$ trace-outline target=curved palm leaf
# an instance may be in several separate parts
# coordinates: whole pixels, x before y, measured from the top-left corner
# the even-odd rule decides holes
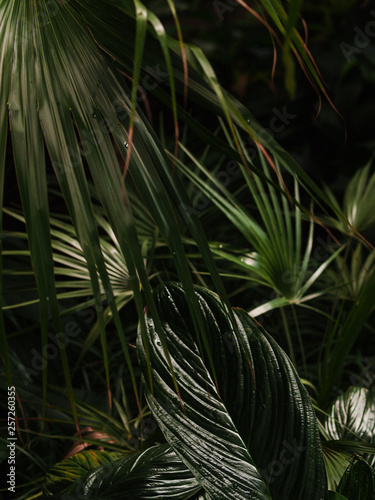
[[[137,241],[134,221],[130,207],[124,201],[126,191],[121,178],[116,152],[121,156],[172,251],[180,278],[192,297],[191,306],[200,328],[204,330],[194,298],[189,270],[178,233],[178,212],[183,213],[190,203],[182,187],[171,174],[169,162],[160,147],[151,129],[134,109],[134,91],[131,103],[126,96],[129,92],[116,67],[138,78],[141,63],[155,75],[155,57],[158,53],[154,44],[149,44],[141,57],[140,45],[134,47],[135,33],[142,46],[145,34],[145,15],[149,16],[166,61],[174,108],[172,68],[177,87],[185,89],[185,76],[178,43],[166,37],[157,19],[136,1],[136,9],[126,2],[116,3],[117,8],[109,9],[111,3],[94,0],[55,1],[39,0],[29,5],[19,0],[15,2],[3,2],[0,7],[1,33],[3,41],[0,52],[2,79],[6,84],[2,97],[3,123],[0,141],[5,144],[7,131],[5,114],[7,99],[15,154],[15,162],[27,224],[33,263],[41,296],[42,317],[47,319],[49,307],[55,322],[55,328],[60,328],[54,283],[48,221],[49,215],[45,169],[40,167],[45,162],[43,146],[44,141],[88,263],[94,296],[98,296],[100,291],[97,270],[110,296],[111,286],[103,260],[86,178],[87,171],[92,178],[104,208],[118,240],[128,267],[139,315],[143,306],[138,284],[139,279],[157,322],[157,317]],[[190,66],[189,92],[210,109],[225,115],[233,132],[233,120],[262,143],[260,128],[244,108],[222,91],[208,62],[200,51],[192,47],[185,52]],[[211,257],[205,237],[195,216],[184,218],[199,247],[220,296],[225,300],[225,293]],[[267,145],[288,169],[299,172],[302,180],[324,199],[324,194],[312,183],[301,169],[284,155],[274,142],[267,139]],[[122,341],[125,357],[129,359],[115,302],[110,300],[110,308]],[[104,353],[106,349],[104,320],[100,312],[101,338]],[[43,342],[47,340],[47,323],[45,319],[42,326]],[[101,49],[116,55],[115,64]],[[65,374],[69,378],[66,358],[62,352]],[[87,24],[99,43],[95,44],[87,29]],[[108,360],[104,354],[108,383]],[[118,7],[125,12],[120,19]],[[156,93],[164,91],[157,85]],[[2,159],[1,172],[5,169]]]
[[[347,468],[350,463],[352,455],[347,452],[338,451],[330,447],[331,442],[323,442],[322,445],[327,476],[328,484],[329,489],[336,490],[337,487]]]
[[[355,457],[345,473],[338,487],[337,491],[349,500],[373,500],[375,495],[375,476],[374,472],[364,459],[360,457]]]
[[[211,65],[201,50],[193,45],[185,45],[183,56],[179,42],[166,36],[153,15],[149,12],[153,20],[148,28],[142,62],[143,81],[148,91],[158,97],[165,105],[177,107],[180,118],[189,123],[193,132],[207,143],[215,145],[223,152],[229,154],[234,160],[243,162],[245,158],[235,131],[236,126],[250,136],[260,148],[260,154],[267,150],[272,154],[287,171],[298,175],[299,181],[316,200],[320,204],[330,207],[339,218],[346,220],[342,213],[317,184],[312,181],[306,173],[277,143],[257,122],[248,110],[221,87]],[[133,73],[133,41],[136,36],[136,26],[132,19],[135,15],[133,10],[125,0],[119,2],[112,0],[100,3],[95,0],[77,0],[77,5],[89,26],[97,43],[113,56],[116,66],[128,75]],[[181,106],[177,106],[173,98],[175,90],[184,95],[186,88],[186,68],[183,61],[185,56],[189,68],[188,91],[189,98],[202,105],[204,109],[227,120],[235,147],[228,147],[227,143],[220,140],[186,112]],[[273,13],[273,19],[285,34],[286,32],[283,23],[288,22],[286,13],[279,0],[271,1],[267,0],[263,2],[266,9],[270,8]],[[251,169],[264,179],[264,173],[255,165],[251,164]],[[302,58],[307,57],[306,46],[300,45]],[[171,89],[172,97],[163,88],[169,85]],[[294,26],[287,28],[294,30]],[[166,63],[162,63],[165,57]]]
[[[157,498],[176,500],[183,500],[193,498],[201,498],[194,495],[201,489],[200,484],[168,445],[164,444],[152,447],[140,454],[135,453],[108,464],[101,465],[74,483],[61,494],[48,497],[55,500],[71,498],[87,497],[96,500],[120,500],[125,498],[142,500]]]
[[[180,145],[183,151],[196,168],[196,173],[188,162],[177,161],[177,167],[229,220],[242,234],[254,250],[238,257],[233,257],[223,250],[213,248],[214,253],[237,264],[240,275],[247,274],[249,280],[269,287],[281,296],[249,312],[254,317],[277,307],[283,307],[292,303],[299,304],[321,296],[329,291],[328,287],[318,289],[315,293],[308,293],[331,263],[335,260],[344,247],[340,246],[324,259],[317,260],[313,257],[314,217],[310,217],[308,235],[304,238],[302,212],[297,205],[293,213],[285,196],[279,196],[274,186],[263,182],[256,176],[252,179],[246,176],[246,183],[249,193],[255,204],[260,218],[260,222],[238,201],[236,196],[223,186],[219,178],[214,176],[185,146]],[[270,171],[263,157],[260,157],[265,178],[271,179]],[[295,199],[299,204],[299,194],[298,179],[294,179]],[[279,177],[279,189],[283,192],[283,187]]]
[[[92,293],[89,268],[74,228],[72,225],[51,217],[50,221],[51,229],[51,245],[53,250],[54,272],[55,276],[61,278],[56,283],[56,287],[65,291],[56,295],[59,300],[72,298],[85,297]],[[126,264],[117,240],[107,221],[102,216],[95,214],[98,227],[106,233],[106,238],[100,236],[99,240],[102,253],[114,296],[124,295],[132,297],[133,293],[129,281],[129,275]],[[13,256],[19,255],[26,256],[31,254],[22,250],[18,251],[8,250],[3,254]],[[6,209],[5,212],[24,223],[24,217]],[[101,296],[106,295],[99,273],[98,275]],[[27,240],[27,234],[17,233],[17,237]],[[13,271],[9,269],[4,272],[12,276]],[[23,304],[17,304],[11,307],[18,307]]]
[[[370,169],[372,165],[372,158],[369,163],[364,167],[358,170],[348,184],[345,190],[342,210],[347,220],[347,224],[342,220],[329,219],[329,221],[339,228],[343,232],[351,236],[355,236],[373,226],[375,222],[373,193],[375,185],[375,172],[370,176]],[[327,186],[326,191],[330,198],[337,208],[340,209],[340,205],[331,190]]]
[[[133,115],[134,127],[131,144],[132,153],[128,171],[171,249],[180,278],[193,297],[191,305],[194,317],[204,331],[192,290],[192,279],[179,234],[179,206],[189,206],[189,201],[182,187],[171,173],[170,163],[152,131],[144,122],[141,114],[131,111],[128,88],[108,56],[95,44],[77,7],[78,2],[44,0],[28,3],[19,0],[0,3],[2,81],[8,82],[1,97],[8,101],[9,125],[11,130],[15,164],[26,222],[33,266],[41,298],[42,344],[47,342],[47,324],[49,308],[57,330],[60,326],[54,279],[50,234],[46,171],[45,144],[88,266],[93,294],[97,305],[107,382],[109,387],[109,374],[105,324],[100,302],[100,279],[104,287],[129,368],[132,369],[121,323],[113,296],[112,285],[104,261],[87,179],[92,179],[125,260],[139,315],[142,319],[143,303],[139,281],[151,308],[157,316],[138,240],[132,211],[128,201],[117,154],[125,161],[129,144],[129,115]],[[198,244],[218,290],[225,295],[205,238],[197,220],[191,218],[189,227]],[[73,400],[66,354],[62,348],[61,353],[71,399]],[[7,125],[0,130],[0,142],[4,143],[7,136]],[[44,392],[46,385],[46,373],[44,369]],[[7,113],[3,100],[1,110]],[[103,24],[96,18],[96,27]],[[1,172],[5,168],[2,159]],[[136,392],[134,376],[133,385]]]
[[[81,477],[87,474],[90,470],[95,469],[102,464],[114,461],[122,458],[122,454],[117,452],[95,451],[90,450],[79,453],[68,459],[62,461],[54,465],[47,475],[43,487],[43,492],[47,495],[53,495],[54,493],[58,493],[71,486],[71,484]]]
[[[369,275],[373,274],[375,255],[375,251],[368,251],[362,242],[358,242],[353,251],[351,256],[351,260],[340,255],[336,257],[336,269],[330,268],[327,272],[327,276],[330,281],[336,284],[335,290],[338,296],[345,300],[350,300],[354,302],[357,298]]]

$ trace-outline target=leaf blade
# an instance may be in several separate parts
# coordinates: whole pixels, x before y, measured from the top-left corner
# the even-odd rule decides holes
[[[216,387],[207,365],[205,353],[199,353],[193,327],[188,317],[183,289],[177,284],[171,283],[156,290],[156,301],[177,379],[181,400],[174,391],[152,319],[147,315],[147,322],[154,378],[154,392],[146,391],[148,402],[167,440],[202,483],[207,492],[215,498],[220,487],[226,498],[279,498],[309,498],[319,500],[326,495],[325,474],[316,421],[309,397],[287,357],[276,344],[245,312],[234,310],[237,334],[229,328],[225,314],[216,295],[196,286],[196,292],[203,315],[208,324],[207,333],[212,357],[219,381]],[[282,465],[282,475],[272,468],[285,454],[290,462]],[[140,335],[138,345],[141,367],[144,372],[146,364]],[[305,450],[314,450],[314,462]],[[278,420],[278,431],[273,423]],[[199,448],[192,445],[199,441]],[[296,429],[301,431],[295,436]]]

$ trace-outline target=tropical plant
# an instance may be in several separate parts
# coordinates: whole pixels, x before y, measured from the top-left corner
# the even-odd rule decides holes
[[[272,129],[265,129],[240,102],[223,88],[203,50],[193,43],[184,43],[177,9],[190,9],[178,1],[154,2],[149,6],[125,0],[0,0],[0,206],[5,206],[1,220],[1,288],[4,298],[0,316],[0,346],[3,365],[1,390],[16,386],[18,435],[17,454],[21,500],[44,494],[77,498],[77,485],[94,498],[130,498],[341,498],[350,498],[358,492],[352,485],[363,475],[367,496],[371,495],[373,430],[356,415],[353,441],[345,433],[351,426],[344,416],[365,399],[370,422],[373,414],[372,393],[359,388],[340,395],[347,388],[346,379],[358,350],[370,365],[375,352],[366,346],[364,334],[374,332],[371,324],[375,286],[371,232],[373,228],[370,163],[353,178],[342,201],[328,189],[324,191],[278,143]],[[240,0],[235,7],[246,13],[258,32],[262,26],[270,54],[281,53],[283,82],[287,96],[296,96],[298,64],[316,91],[328,98],[321,76],[302,36],[302,1],[260,1],[255,9]],[[250,317],[267,318],[267,333]],[[244,310],[232,310],[231,301]],[[0,456],[6,466],[5,447]]]
[[[205,340],[195,333],[188,307],[188,300],[181,285],[171,283],[155,289],[155,299],[167,342],[168,353],[164,350],[152,317],[147,315],[147,340],[140,330],[138,337],[139,357],[148,404],[167,441],[143,452],[120,458],[115,455],[82,453],[55,466],[47,475],[44,491],[54,498],[76,498],[81,494],[96,498],[121,498],[125,489],[131,498],[147,498],[154,496],[166,498],[193,498],[274,499],[301,498],[317,499],[329,498],[317,420],[308,394],[290,361],[272,338],[244,310],[234,310],[235,324],[231,326],[226,312],[217,295],[197,286],[195,292],[207,324]],[[366,439],[368,448],[375,452],[373,430],[375,415],[375,397],[366,390],[352,389],[335,401],[325,424],[326,434],[332,440],[325,443],[326,450],[361,449],[349,433],[354,433],[356,439]],[[374,472],[366,460],[359,457],[343,474],[337,491],[351,497],[355,473],[368,477],[360,486],[364,492],[362,498],[372,500]],[[326,469],[336,471],[342,463],[326,451]],[[145,345],[150,347],[152,373],[150,377]],[[170,371],[170,359],[173,365],[174,377]]]

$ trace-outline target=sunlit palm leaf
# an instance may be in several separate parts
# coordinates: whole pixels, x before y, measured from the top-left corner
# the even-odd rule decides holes
[[[350,463],[351,458],[351,454],[347,452],[340,452],[336,450],[330,448],[329,444],[324,443],[323,441],[322,445],[326,469],[327,473],[328,485],[329,489],[335,490],[347,468]]]
[[[342,210],[346,217],[347,223],[343,220],[331,219],[329,220],[342,231],[351,236],[358,234],[373,226],[375,222],[375,202],[373,194],[375,186],[375,172],[370,176],[370,170],[373,162],[371,161],[364,167],[358,170],[348,184],[345,190]],[[330,189],[326,186],[326,190],[333,204],[340,210],[340,204]]]
[[[70,298],[87,296],[91,290],[91,283],[89,267],[73,226],[64,222],[50,217],[51,231],[51,245],[53,250],[54,272],[56,276],[69,278],[73,281],[65,282],[60,279],[56,284],[56,288],[65,288],[64,295],[58,294],[57,298]],[[112,286],[112,292],[115,297],[126,292],[132,297],[132,289],[129,282],[129,274],[117,240],[107,221],[102,217],[96,214],[97,225],[108,233],[109,241],[100,236],[99,240],[102,253],[110,282]],[[9,250],[4,255],[25,255],[25,251],[13,251]],[[106,293],[99,274],[98,278],[100,285],[100,295],[105,297]],[[7,213],[24,222],[24,218],[6,210]],[[16,234],[18,238],[27,239],[27,235]],[[5,274],[12,274],[12,270],[6,270]],[[65,289],[72,289],[69,293]]]
[[[33,262],[41,298],[44,340],[47,332],[47,297],[58,321],[53,275],[51,245],[49,241],[49,217],[43,141],[46,145],[89,270],[91,284],[97,305],[104,359],[108,375],[108,362],[103,314],[100,310],[100,285],[98,274],[105,290],[130,370],[131,364],[115,302],[111,299],[112,287],[104,261],[88,186],[87,173],[91,176],[126,262],[138,312],[142,318],[143,302],[139,288],[140,280],[150,308],[154,307],[131,209],[128,204],[116,151],[125,159],[127,154],[130,101],[126,95],[127,87],[111,62],[93,41],[74,2],[39,1],[32,4],[16,1],[10,7],[3,2],[1,8],[2,34],[13,23],[18,31],[11,36],[8,32],[1,54],[4,64],[2,68],[4,80],[13,82],[9,94],[10,123],[14,140],[23,144],[14,147]],[[192,289],[192,281],[179,234],[177,213],[173,207],[188,206],[189,202],[182,187],[172,177],[169,163],[151,130],[136,113],[129,172],[170,247],[181,279],[187,289]],[[197,240],[218,289],[225,295],[202,231],[196,220],[191,220],[189,226]],[[15,58],[10,65],[5,54],[13,54],[14,43],[17,49],[14,53]],[[198,309],[193,300],[191,307],[199,324]],[[3,143],[6,134],[6,127],[1,131]],[[64,366],[68,378],[68,367],[65,359]],[[103,24],[96,18],[96,27]],[[30,176],[35,169],[35,179]]]
[[[335,269],[331,267],[327,272],[327,280],[336,284],[336,292],[339,297],[345,300],[350,300],[354,302],[358,296],[362,287],[365,283],[369,275],[373,272],[375,256],[375,252],[367,250],[362,242],[358,242],[350,255],[342,256],[336,256]],[[348,249],[347,255],[351,249]]]
[[[301,212],[298,206],[291,212],[288,202],[284,196],[280,197],[272,185],[265,184],[256,176],[252,179],[245,177],[249,192],[256,205],[261,223],[254,217],[220,181],[217,177],[206,168],[185,146],[180,145],[186,156],[198,170],[192,169],[189,163],[178,161],[177,166],[186,177],[208,198],[216,205],[249,242],[252,251],[242,256],[235,257],[217,248],[213,248],[214,253],[235,263],[242,268],[241,273],[249,271],[249,279],[266,285],[278,293],[284,301],[269,303],[267,310],[292,303],[301,303],[326,293],[328,290],[320,289],[318,295],[307,293],[326,269],[342,250],[341,246],[321,262],[312,258],[314,220],[310,218],[310,226],[306,244],[303,250],[303,241]],[[271,178],[268,166],[262,157],[263,170],[266,178]],[[295,179],[295,199],[299,201],[298,183]],[[283,189],[280,183],[279,189]]]
[[[204,109],[226,118],[235,140],[233,124],[237,126],[256,141],[270,151],[277,159],[282,167],[298,175],[300,181],[318,202],[329,206],[340,218],[344,219],[343,213],[334,206],[319,186],[311,180],[304,170],[296,163],[256,121],[248,110],[220,87],[215,74],[209,62],[202,52],[193,46],[184,46],[189,69],[189,98],[202,105]],[[111,54],[116,60],[115,64],[130,76],[132,72],[132,56],[133,50],[132,41],[135,37],[135,26],[127,16],[121,15],[115,7],[111,9],[102,2],[100,6],[95,0],[78,0],[79,6],[98,44]],[[155,33],[154,28],[149,27],[143,58],[143,82],[149,92],[157,96],[167,105],[172,107],[175,103],[163,88],[173,77],[177,92],[183,94],[185,89],[185,79],[184,66],[179,44],[171,38],[167,38],[168,47],[173,69],[173,74],[168,61],[166,66],[161,63],[165,55],[165,38],[162,43],[163,51],[159,46],[159,32]],[[179,116],[192,125],[192,129],[202,140],[203,136],[207,143],[220,145],[223,152],[228,152],[227,145],[218,139],[211,133],[207,133],[202,125],[195,121],[178,105]],[[129,15],[131,11],[127,2],[123,1],[115,5]],[[231,154],[234,160],[243,160],[243,154],[232,148]],[[254,171],[261,173],[257,166],[251,165]],[[103,19],[102,23],[98,25],[97,18]],[[270,5],[274,2],[264,2]]]
[[[97,500],[103,499],[112,500],[120,500],[127,497],[136,499],[145,500],[152,498],[159,498],[175,500],[187,500],[195,497],[195,493],[202,489],[199,483],[193,476],[191,472],[170,447],[164,444],[152,447],[140,454],[136,453],[113,462],[102,465],[72,484],[70,487],[51,497],[55,500],[61,500],[71,496],[75,497],[81,495]]]

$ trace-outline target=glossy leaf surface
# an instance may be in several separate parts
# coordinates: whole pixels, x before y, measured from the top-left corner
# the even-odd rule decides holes
[[[338,397],[333,404],[329,412],[329,416],[325,423],[325,428],[329,436],[334,440],[363,441],[374,444],[375,442],[375,398],[372,392],[365,388],[357,387],[350,387],[346,392]],[[375,456],[368,455],[371,464],[375,463]]]
[[[126,499],[133,500],[160,499],[183,500],[192,498],[207,499],[208,497],[193,496],[202,488],[189,470],[167,444],[152,447],[140,454],[136,453],[111,463],[100,466],[75,483],[61,495],[51,497],[56,500],[69,500],[75,498],[89,498],[93,500],[119,500]]]
[[[163,349],[151,316],[146,315],[153,375],[153,395],[148,387],[146,393],[149,405],[167,440],[212,498],[243,499],[300,499],[321,500],[327,496],[326,478],[316,420],[309,396],[286,355],[271,337],[251,318],[243,311],[235,309],[236,330],[228,324],[227,315],[217,296],[206,289],[196,287],[196,296],[206,323],[207,346],[203,346],[201,338],[196,335],[188,311],[187,299],[180,284],[171,283],[156,290],[155,298],[178,384],[179,396],[176,392]],[[147,360],[140,335],[137,344],[145,382],[147,378]]]
[[[73,456],[54,465],[51,470],[47,474],[43,489],[45,494],[50,495],[61,492],[71,486],[71,484],[81,477],[85,475],[91,470],[96,468],[103,464],[118,460],[122,455],[121,453],[89,450],[90,451],[84,451]]]
[[[338,486],[338,492],[346,496],[350,500],[373,500],[375,495],[374,474],[371,468],[365,460],[360,457],[355,457],[353,463],[348,468]]]

